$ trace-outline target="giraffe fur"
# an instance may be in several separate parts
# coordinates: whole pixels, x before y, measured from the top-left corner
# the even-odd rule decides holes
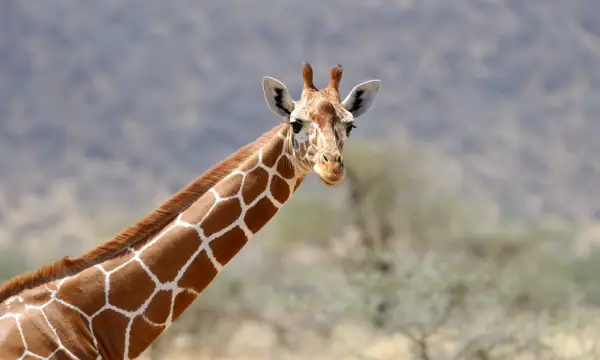
[[[305,62],[302,71],[304,86],[300,100],[293,101],[284,84],[270,77],[262,80],[267,106],[284,121],[256,141],[207,172],[211,177],[201,177],[187,188],[196,190],[177,194],[133,227],[79,258],[63,260],[32,273],[19,276],[0,287],[0,360],[27,359],[55,360],[62,359],[136,359],[183,313],[255,234],[259,232],[289,199],[308,174],[313,171],[328,185],[339,184],[345,176],[342,149],[355,120],[370,107],[379,89],[379,80],[359,84],[342,102],[338,92],[343,69],[339,65],[331,69],[329,87],[318,91],[312,80],[312,68]]]

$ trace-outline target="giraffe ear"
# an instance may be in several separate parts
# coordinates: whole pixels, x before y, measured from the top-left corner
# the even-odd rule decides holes
[[[270,110],[277,115],[281,117],[289,117],[295,106],[295,104],[290,95],[286,87],[282,82],[270,77],[263,77],[263,88],[265,99]]]
[[[343,101],[342,104],[346,110],[352,113],[353,117],[357,118],[361,116],[372,106],[380,88],[380,80],[371,80],[362,83],[354,87]]]

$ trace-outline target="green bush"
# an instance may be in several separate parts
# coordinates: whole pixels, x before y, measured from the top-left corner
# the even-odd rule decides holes
[[[25,271],[25,267],[23,266],[22,255],[17,251],[12,249],[8,249],[3,251],[0,255],[0,283],[4,282],[24,271]]]

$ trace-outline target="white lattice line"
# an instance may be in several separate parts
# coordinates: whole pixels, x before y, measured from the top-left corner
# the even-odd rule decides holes
[[[254,235],[248,227],[244,219],[248,211],[266,197],[278,210],[283,204],[274,197],[271,191],[271,185],[275,175],[289,185],[288,199],[292,194],[297,181],[296,177],[289,179],[278,173],[277,168],[283,157],[294,163],[294,158],[282,150],[272,167],[266,166],[263,161],[263,148],[257,151],[257,163],[252,167],[244,171],[236,170],[231,173],[222,180],[228,180],[235,175],[242,175],[241,183],[236,194],[226,197],[220,196],[213,187],[209,191],[216,198],[207,212],[197,224],[193,224],[183,221],[182,216],[185,212],[180,213],[176,220],[159,234],[151,239],[138,250],[128,249],[134,255],[108,272],[101,264],[94,266],[104,276],[104,303],[102,307],[90,315],[75,305],[56,296],[63,284],[77,275],[63,278],[58,282],[55,290],[48,289],[51,298],[44,304],[35,306],[29,305],[24,306],[29,311],[39,311],[54,335],[58,348],[48,357],[43,357],[26,350],[22,357],[30,356],[38,359],[47,360],[60,351],[74,359],[78,359],[62,343],[57,331],[44,311],[51,304],[56,303],[76,312],[87,322],[88,330],[93,338],[93,345],[98,352],[99,345],[98,337],[93,328],[93,322],[96,317],[108,310],[112,310],[128,319],[125,335],[124,358],[128,358],[129,351],[131,344],[131,329],[134,321],[138,316],[151,326],[168,328],[173,320],[174,308],[177,296],[183,292],[187,292],[195,296],[200,294],[192,288],[184,288],[177,285],[193,262],[197,259],[204,251],[219,274],[223,267],[216,259],[210,246],[210,242],[222,236],[236,227],[241,228],[248,240]],[[190,256],[172,281],[162,282],[142,260],[142,254],[157,243],[174,229],[180,227],[195,229],[199,239],[199,245],[196,251]],[[124,310],[110,303],[111,285],[110,280],[112,276],[123,269],[135,261],[148,276],[154,285],[153,291],[138,309],[134,311]],[[241,210],[240,216],[232,223],[209,236],[204,235],[203,222],[210,217],[217,207],[225,201],[233,198],[237,199]],[[267,182],[264,191],[247,205],[243,198],[242,189],[249,173],[259,168],[265,170],[268,174]],[[164,323],[158,323],[148,318],[146,311],[158,293],[166,290],[171,292],[170,310]],[[8,313],[0,317],[0,319],[13,318],[17,324],[24,346],[27,347],[20,320],[25,315]],[[16,296],[6,301],[4,305],[9,306],[14,302],[24,302],[21,297]],[[283,134],[277,133],[279,139],[287,139]]]

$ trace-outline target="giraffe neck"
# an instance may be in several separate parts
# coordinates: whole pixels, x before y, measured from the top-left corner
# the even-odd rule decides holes
[[[70,292],[76,287],[80,290],[82,285],[76,278],[99,286],[87,285],[91,293],[86,298],[98,305],[86,304],[91,309],[87,315],[107,309],[95,318],[89,318],[94,337],[103,358],[134,358],[141,354],[195,299],[216,276],[219,272],[242,248],[276,213],[301,183],[303,176],[294,170],[291,157],[285,150],[285,133],[276,133],[266,144],[190,206],[160,233],[139,249],[129,249],[127,253],[60,282],[56,295],[67,301]]]

